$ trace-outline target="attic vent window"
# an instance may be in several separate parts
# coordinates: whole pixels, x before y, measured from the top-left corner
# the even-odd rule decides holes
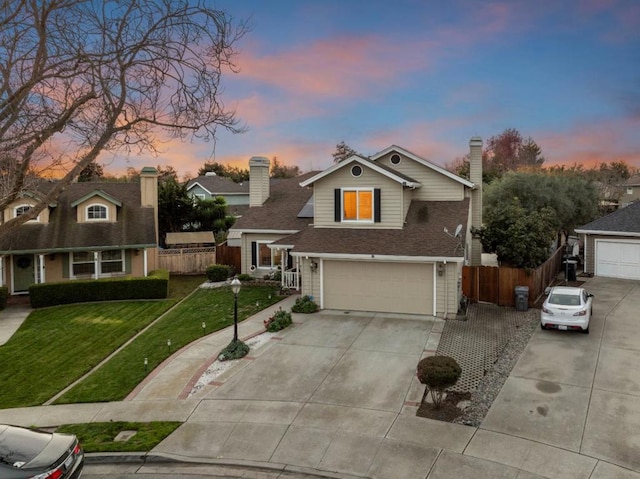
[[[354,165],[351,169],[351,174],[355,177],[359,177],[361,176],[363,172],[362,167],[358,165]]]
[[[106,206],[97,204],[93,205],[89,205],[86,210],[86,218],[88,221],[103,220],[108,220],[108,210]]]
[[[401,159],[399,155],[397,154],[393,154],[390,159],[390,161],[393,165],[397,165],[400,163]]]

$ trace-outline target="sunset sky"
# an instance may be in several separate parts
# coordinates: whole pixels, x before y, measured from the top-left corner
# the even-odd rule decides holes
[[[171,165],[181,174],[194,174],[207,159],[246,168],[251,155],[277,157],[282,163],[298,165],[303,171],[323,169],[331,165],[336,144],[343,140],[357,151],[370,155],[394,143],[441,165],[467,153],[469,137],[479,134],[484,140],[514,127],[525,137],[531,137],[541,146],[547,165],[581,163],[588,165],[622,159],[640,168],[640,0],[522,0],[484,1],[480,0],[310,1],[219,0],[216,4],[238,20],[251,18],[252,30],[240,42],[239,73],[225,76],[223,102],[234,109],[249,131],[238,136],[220,132],[214,154],[212,144],[168,143],[159,158],[129,157],[104,164],[108,173],[128,166]]]

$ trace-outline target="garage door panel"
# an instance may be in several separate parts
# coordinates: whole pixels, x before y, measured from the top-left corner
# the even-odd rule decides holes
[[[433,314],[433,264],[410,264],[375,262],[333,261],[324,261],[323,266],[323,304],[326,309],[334,309],[409,313],[416,314]]]
[[[596,272],[597,276],[612,277],[626,279],[640,279],[640,243],[633,242],[613,241],[598,241],[596,244]]]

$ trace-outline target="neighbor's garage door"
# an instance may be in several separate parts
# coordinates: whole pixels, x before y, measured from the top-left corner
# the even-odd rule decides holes
[[[433,264],[414,264],[371,262],[333,261],[323,261],[323,307],[328,309],[390,312],[433,315]]]
[[[599,276],[629,279],[640,279],[640,242],[630,242],[602,240],[596,241],[596,265],[595,274]]]

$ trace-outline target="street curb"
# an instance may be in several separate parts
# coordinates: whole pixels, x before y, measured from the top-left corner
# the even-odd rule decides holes
[[[123,453],[86,453],[84,462],[89,465],[100,464],[137,464],[141,465],[150,464],[173,464],[183,466],[191,466],[195,465],[244,469],[249,469],[255,471],[265,471],[301,474],[321,479],[363,479],[362,476],[356,476],[348,474],[326,471],[320,471],[312,468],[283,464],[257,461],[224,459],[192,458],[162,453],[127,452]]]

